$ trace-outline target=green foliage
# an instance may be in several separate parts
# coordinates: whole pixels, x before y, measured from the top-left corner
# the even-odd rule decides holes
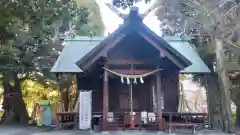
[[[216,61],[215,56],[215,44],[213,38],[217,37],[221,38],[224,42],[224,47],[227,55],[225,64],[227,64],[227,69],[236,70],[240,66],[236,66],[239,58],[238,53],[239,55],[238,42],[238,35],[239,31],[236,27],[239,21],[239,8],[234,1],[227,1],[221,2],[220,0],[206,1],[179,0],[178,0],[163,0],[155,2],[160,7],[157,12],[158,19],[161,20],[161,27],[165,35],[182,35],[180,36],[188,35],[196,38],[190,42],[196,46],[197,50],[207,66],[213,71],[214,71]],[[166,5],[168,6],[161,6]]]
[[[236,112],[233,112],[232,115],[232,120],[234,124],[236,121]]]
[[[180,74],[179,76],[179,80],[182,81],[183,81],[187,78],[186,77],[184,74]]]
[[[60,93],[58,89],[55,89],[51,87],[45,87],[45,86],[41,84],[36,81],[28,80],[26,80],[22,82],[21,86],[23,97],[28,109],[31,109],[34,105],[40,101],[43,94],[47,95],[47,98],[53,103],[54,103],[60,100],[59,99]]]
[[[96,1],[97,0],[76,0],[77,5],[81,8],[87,8],[90,13],[90,16],[88,18],[88,23],[84,25],[83,29],[80,30],[82,31],[77,31],[77,35],[90,36],[92,33],[92,36],[102,36],[104,33],[104,25],[102,19],[100,10],[99,6]]]
[[[0,18],[1,16],[0,25],[0,62],[1,60],[0,69],[0,73],[4,73],[4,75],[8,75],[13,72],[17,72],[20,80],[21,78],[22,91],[24,99],[29,107],[39,100],[39,93],[54,93],[58,89],[55,76],[48,71],[52,66],[63,46],[58,42],[61,34],[66,35],[71,35],[75,34],[80,35],[88,35],[92,32],[93,35],[103,35],[103,25],[100,13],[99,8],[95,1],[83,0],[85,1],[63,0],[15,0],[11,1],[7,0],[2,0],[0,3]],[[123,0],[121,5],[118,0],[113,2],[115,5],[119,5],[123,7],[130,6],[134,2],[127,0],[127,5]],[[50,98],[54,101],[57,95]],[[140,0],[136,0],[137,3]],[[68,85],[63,87],[69,87]]]
[[[0,2],[0,6],[3,13],[5,13],[0,22],[0,29],[5,29],[0,35],[12,35],[10,36],[2,36],[0,39],[1,40],[0,57],[1,64],[0,65],[0,72],[7,74],[13,72],[17,72],[20,78],[29,78],[33,80],[37,80],[47,85],[46,82],[53,82],[52,79],[56,79],[54,75],[49,73],[49,69],[51,68],[63,46],[58,42],[60,34],[72,34],[76,31],[81,31],[85,25],[88,21],[89,11],[85,8],[79,8],[74,0],[54,0],[50,1],[46,0],[16,0],[12,1],[4,0]]]
[[[80,33],[85,29],[90,13],[88,9],[84,7],[79,7],[74,0],[10,0],[2,0],[0,3],[1,20],[0,21],[0,73],[5,76],[10,75],[13,73],[17,73],[22,85],[22,91],[25,101],[29,107],[39,99],[39,93],[50,93],[54,94],[49,98],[54,101],[60,96],[52,93],[56,93],[57,88],[55,75],[50,73],[49,71],[59,54],[59,53],[63,47],[59,41],[60,35],[70,35]],[[0,76],[0,80],[2,80],[2,76]]]
[[[71,0],[69,1],[62,1],[54,0],[50,1],[46,0],[20,0],[10,1],[6,0],[0,3],[2,7],[6,6],[7,7],[4,12],[11,12],[10,16],[3,17],[3,21],[6,18],[12,22],[2,22],[3,29],[8,30],[2,35],[13,35],[8,38],[2,38],[1,50],[1,54],[0,58],[1,62],[1,67],[2,71],[6,71],[6,66],[8,70],[16,71],[24,73],[34,71],[40,71],[43,64],[44,68],[48,68],[52,66],[52,62],[47,62],[53,57],[57,55],[53,50],[59,49],[59,44],[54,43],[57,39],[58,35],[65,32],[71,28],[69,21],[79,26],[79,30],[82,26],[87,23],[87,18],[89,14],[86,8],[78,8],[75,2]]]

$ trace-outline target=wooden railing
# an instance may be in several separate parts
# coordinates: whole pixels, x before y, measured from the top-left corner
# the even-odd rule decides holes
[[[77,129],[78,123],[78,118],[77,120],[78,115],[77,114],[79,113],[75,112],[60,112],[56,113],[56,123],[57,129]]]
[[[179,113],[165,112],[162,114],[163,118],[163,127],[167,126],[166,125],[165,122],[166,120],[166,123],[177,122],[187,123],[186,122],[198,123],[202,124],[204,129],[207,114],[201,113]],[[130,128],[130,118],[129,112],[113,112],[113,119],[108,119],[108,130],[129,130]],[[61,113],[57,113],[57,127],[60,128],[77,128],[78,126],[78,112],[63,112]],[[157,116],[157,114],[155,114],[155,121],[149,121],[148,119],[148,122],[144,124],[144,123],[141,118],[141,113],[137,111],[134,117],[134,124],[135,128],[133,129],[146,130],[159,130],[159,120]],[[102,112],[93,112],[92,115],[93,119],[92,123],[92,127],[93,129],[93,124],[97,122],[93,120],[95,119],[100,126],[101,128],[102,120]]]
[[[206,126],[207,117],[207,113],[188,113],[172,112],[164,112],[163,115],[164,120],[165,118],[166,123],[176,122],[181,123],[195,123],[201,125],[200,128],[204,129]]]
[[[130,113],[118,112],[114,112],[113,115],[113,119],[109,121],[108,122],[108,130],[131,130],[130,126],[130,122],[131,118],[129,114]],[[159,129],[158,124],[159,123],[157,117],[156,117],[155,121],[150,122],[149,120],[145,125],[141,119],[141,115],[140,112],[136,112],[136,114],[134,116],[134,126],[133,130],[137,130],[135,129],[142,130],[157,130]]]

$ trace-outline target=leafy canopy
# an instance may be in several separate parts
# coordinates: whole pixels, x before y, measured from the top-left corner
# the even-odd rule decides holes
[[[80,31],[84,25],[88,22],[89,11],[85,8],[79,8],[74,0],[14,0],[12,1],[4,0],[0,2],[1,17],[0,26],[0,46],[1,44],[0,53],[1,53],[0,58],[1,63],[0,68],[0,72],[8,73],[15,72],[19,73],[26,76],[27,75],[30,77],[40,76],[48,70],[48,72],[62,48],[62,47],[58,41],[61,34],[68,34],[67,31]]]

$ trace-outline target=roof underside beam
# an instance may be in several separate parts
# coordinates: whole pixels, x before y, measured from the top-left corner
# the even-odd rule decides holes
[[[149,39],[143,32],[139,32],[140,35],[147,41],[151,44],[165,56],[170,60],[178,67],[181,69],[184,69],[185,68],[182,63],[181,63],[174,58],[171,54],[168,54],[170,53],[164,50],[160,47],[159,46],[157,43],[152,40]]]
[[[101,49],[100,52],[98,52],[95,56],[87,58],[89,59],[85,61],[87,61],[87,62],[84,66],[83,64],[81,68],[84,70],[88,69],[90,66],[94,64],[94,62],[96,62],[100,57],[104,57],[107,58],[107,51],[111,49],[118,43],[127,35],[125,34],[121,34],[120,36],[116,37],[116,39],[109,43],[105,43],[103,42],[100,44],[105,44],[106,46]]]

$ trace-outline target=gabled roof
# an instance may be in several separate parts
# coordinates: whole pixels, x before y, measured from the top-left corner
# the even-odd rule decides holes
[[[208,73],[212,72],[210,70],[203,61],[200,57],[194,46],[190,45],[188,41],[186,40],[184,41],[180,39],[182,38],[175,36],[168,36],[164,38],[172,47],[182,54],[191,61],[192,65],[191,66],[184,68],[186,69],[181,70],[181,73]]]
[[[66,38],[65,41],[67,43],[60,54],[60,55],[51,70],[51,72],[64,72],[75,73],[82,72],[82,71],[76,64],[76,62],[84,56],[103,41],[106,37],[92,37],[94,38],[79,36],[77,36],[73,38]],[[194,47],[189,44],[187,40],[183,40],[179,37],[175,36],[167,36],[163,38],[170,46],[179,52],[189,60],[189,61],[193,64],[188,67],[180,71],[182,73],[207,73],[211,72],[209,69],[202,60],[196,51]]]
[[[85,36],[76,36],[78,37],[70,38],[66,38],[63,40],[67,43],[66,44],[63,49],[54,65],[51,69],[51,72],[64,72],[73,73],[82,72],[82,70],[75,64],[77,61],[88,53],[100,43],[105,37],[93,37],[93,38]]]
[[[155,33],[148,28],[143,22],[142,19],[137,10],[133,9],[135,10],[131,10],[128,17],[125,20],[123,25],[122,25],[115,31],[109,36],[103,40],[103,41],[87,54],[78,61],[77,64],[80,68],[85,68],[87,69],[89,65],[89,62],[93,62],[100,58],[101,57],[103,52],[106,52],[111,48],[107,47],[110,43],[113,46],[117,44],[118,41],[122,40],[122,38],[133,32],[136,33],[140,34],[140,35],[157,49],[163,53],[164,53],[166,57],[167,57],[181,69],[182,69],[191,65],[192,63],[185,57],[179,52],[172,47],[163,39]]]

